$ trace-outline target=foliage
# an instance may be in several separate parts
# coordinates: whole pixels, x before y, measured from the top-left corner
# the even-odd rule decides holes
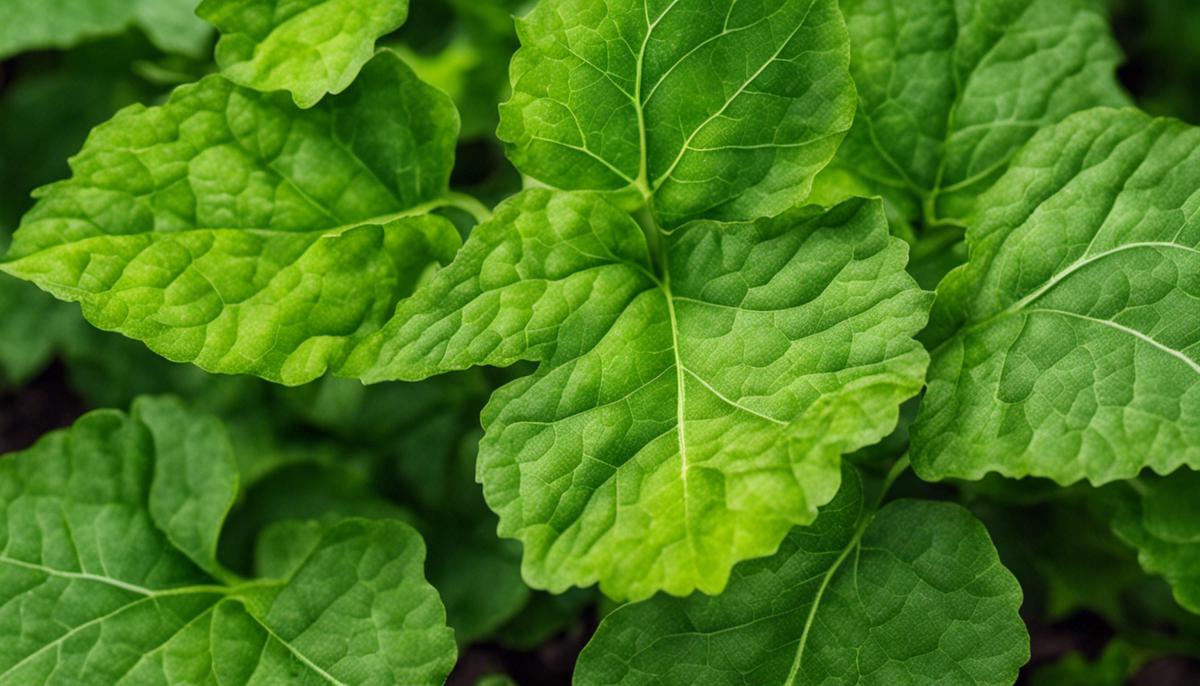
[[[17,402],[45,382],[96,409],[0,461],[0,627],[0,683],[525,683],[478,651],[563,652],[582,684],[1014,684],[1031,655],[1028,625],[1092,612],[1117,635],[1100,657],[1075,654],[1025,670],[1032,683],[1123,683],[1155,659],[1200,653],[1200,131],[1131,106],[1189,114],[1176,85],[1121,86],[1112,18],[1132,10],[1103,0],[385,0],[121,0],[45,2],[0,1],[0,228],[0,383]],[[1163,46],[1163,0],[1139,12],[1154,19],[1140,46]],[[1181,75],[1200,68],[1195,52],[1164,47]]]

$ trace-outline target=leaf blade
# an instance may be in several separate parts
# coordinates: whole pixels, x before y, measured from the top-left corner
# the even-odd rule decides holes
[[[839,456],[881,438],[896,425],[898,405],[919,391],[927,358],[910,337],[923,326],[929,300],[903,271],[906,249],[888,237],[880,206],[856,200],[823,215],[810,208],[752,224],[696,223],[666,237],[666,278],[654,276],[639,225],[598,195],[532,190],[498,208],[495,221],[477,227],[458,259],[398,308],[396,321],[355,354],[367,380],[412,379],[475,364],[508,365],[520,360],[540,361],[537,372],[497,390],[484,412],[478,473],[490,505],[501,515],[500,534],[525,542],[524,576],[533,585],[559,591],[596,582],[614,598],[645,597],[658,589],[684,595],[695,588],[718,593],[735,561],[771,553],[791,526],[808,522],[837,489]]]
[[[194,490],[169,501],[185,512],[198,513],[194,530],[161,516],[161,471],[180,469],[178,447],[162,440],[165,427],[180,428],[187,437],[213,430],[209,419],[184,416],[179,406],[158,399],[138,403],[139,414],[155,425],[156,434],[138,419],[106,410],[85,415],[70,429],[51,434],[28,451],[0,460],[0,598],[0,621],[15,637],[0,647],[0,679],[16,682],[65,683],[100,679],[107,683],[214,683],[237,674],[298,683],[441,683],[454,662],[455,647],[440,601],[423,576],[424,547],[418,534],[400,522],[347,521],[326,529],[288,580],[224,584],[189,558],[207,566],[205,543],[214,540],[226,513],[208,511],[216,494]],[[211,467],[220,482],[236,483],[233,460],[216,459]],[[387,617],[387,629],[374,624],[374,616]]]
[[[381,2],[363,2],[359,0],[306,0],[302,2],[282,3],[276,0],[203,0],[197,10],[199,15],[215,25],[222,33],[216,49],[216,59],[224,75],[238,84],[261,91],[288,90],[301,108],[311,108],[328,93],[337,94],[349,87],[361,68],[373,57],[375,39],[400,27],[408,15],[408,0],[385,0]]]
[[[1153,119],[1132,110],[1097,110],[1079,114],[1035,137],[985,199],[989,209],[967,235],[972,248],[970,263],[951,274],[941,286],[927,340],[937,347],[924,406],[913,432],[913,465],[924,478],[978,478],[990,470],[1013,476],[1043,476],[1065,484],[1085,479],[1094,484],[1129,478],[1148,468],[1160,473],[1200,462],[1200,368],[1195,351],[1194,275],[1200,267],[1195,207],[1200,197],[1189,177],[1200,160],[1194,153],[1200,134],[1179,122]],[[1080,203],[1081,193],[1104,202]]]
[[[572,190],[599,190],[654,197],[655,210],[667,225],[678,226],[690,218],[706,217],[735,221],[776,214],[792,206],[805,195],[815,173],[829,161],[852,119],[853,89],[848,72],[848,40],[835,2],[784,3],[766,13],[727,1],[714,7],[691,0],[657,3],[647,0],[608,0],[599,6],[576,0],[562,0],[542,4],[517,25],[523,45],[512,60],[513,97],[501,109],[500,138],[507,142],[510,158],[526,173],[555,187]]]
[[[288,384],[304,383],[339,365],[357,338],[372,334],[431,263],[450,258],[460,241],[451,223],[426,212],[445,201],[458,123],[449,98],[421,83],[394,53],[384,52],[368,64],[354,89],[302,113],[274,97],[242,89],[216,75],[178,90],[162,108],[129,108],[95,131],[73,164],[75,177],[39,190],[40,202],[25,218],[2,267],[65,300],[80,301],[86,317],[100,328],[115,330],[142,341],[170,360],[191,362],[218,373],[251,373]]]
[[[1003,568],[983,526],[960,507],[941,503],[897,501],[876,512],[864,503],[858,475],[850,470],[837,497],[812,526],[792,533],[775,556],[739,565],[727,591],[719,597],[658,598],[621,607],[605,618],[577,665],[575,677],[579,684],[671,684],[752,682],[758,684],[825,683],[887,684],[922,676],[932,680],[948,677],[983,684],[1009,684],[1028,655],[1028,638],[1018,614],[1022,594],[1013,576]],[[946,622],[928,622],[930,614],[947,614]],[[951,623],[958,638],[946,641]]]

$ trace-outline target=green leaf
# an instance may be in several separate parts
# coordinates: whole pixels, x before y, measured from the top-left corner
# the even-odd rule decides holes
[[[83,326],[78,314],[70,307],[51,298],[31,285],[6,276],[0,276],[0,339],[0,382],[19,384],[28,380],[44,369],[62,343]]]
[[[1029,656],[1028,637],[1018,612],[1023,596],[1015,579],[1001,564],[984,527],[965,510],[954,504],[904,500],[889,503],[877,512],[865,502],[857,473],[848,469],[841,491],[811,527],[791,533],[773,557],[740,564],[724,594],[716,597],[657,598],[619,608],[607,617],[580,657],[574,677],[577,685],[682,684],[842,684],[879,685],[943,683],[1009,686]]]
[[[901,207],[908,219],[922,219],[928,228],[944,220],[963,221],[971,212],[976,197],[994,182],[1017,150],[1039,130],[1081,110],[1097,106],[1120,106],[1129,102],[1115,79],[1115,69],[1121,57],[1104,14],[1094,0],[935,0],[902,3],[894,0],[841,0],[854,50],[851,69],[859,96],[858,117],[831,170],[831,174],[846,174]]]
[[[380,497],[371,487],[364,467],[349,465],[351,448],[343,447],[340,456],[344,462],[314,460],[280,465],[246,490],[243,500],[230,516],[221,539],[220,558],[236,570],[249,572],[260,551],[263,536],[276,524],[289,521],[316,521],[324,525],[332,525],[345,519],[356,518],[414,524],[416,519],[412,512]],[[262,569],[254,568],[255,573],[266,574]]]
[[[514,96],[502,108],[498,136],[509,144],[509,157],[526,174],[554,187],[573,190],[598,190],[653,197],[656,212],[668,226],[699,217],[738,221],[772,215],[795,206],[806,194],[814,175],[831,159],[853,119],[854,92],[849,73],[849,40],[835,0],[763,3],[699,0],[545,0],[517,25],[522,45],[510,67]]]
[[[298,111],[281,97],[245,90],[216,75],[177,90],[162,108],[130,107],[96,130],[73,162],[74,177],[39,190],[40,202],[25,218],[1,269],[33,282],[62,299],[81,302],[85,316],[96,326],[139,339],[170,360],[192,362],[212,372],[253,374],[288,384],[304,383],[339,365],[354,340],[374,332],[434,261],[450,259],[460,239],[450,222],[425,212],[445,203],[458,122],[447,97],[418,81],[396,55],[386,52],[373,59],[352,89],[312,110]]]
[[[238,494],[238,472],[233,447],[223,425],[213,416],[193,417],[181,402],[172,398],[143,398],[134,403],[131,415],[133,421],[143,424],[152,437],[155,452],[154,475],[148,498],[149,513],[155,524],[177,549],[212,576],[220,577],[222,573],[216,558],[217,540],[224,521]]]
[[[978,478],[992,470],[1014,477],[1043,476],[1064,484],[1086,479],[1095,484],[1132,477],[1147,467],[1164,474],[1182,465],[1200,466],[1200,204],[1200,131],[1173,120],[1156,120],[1133,110],[1097,110],[1080,114],[1036,136],[1013,162],[1010,170],[983,199],[980,221],[968,232],[970,263],[951,274],[940,288],[928,336],[934,347],[928,390],[913,432],[912,459],[917,472],[925,479]]]
[[[516,682],[506,675],[500,674],[491,674],[483,677],[475,682],[475,686],[517,686]]]
[[[134,24],[144,30],[154,44],[165,51],[199,57],[206,48],[211,30],[194,15],[197,0],[57,0],[53,3],[42,0],[5,0],[0,6],[0,59],[28,50],[54,48],[67,48],[88,40],[121,33]]]
[[[923,325],[928,299],[904,272],[905,246],[889,237],[880,204],[856,199],[824,214],[812,207],[751,224],[695,223],[664,237],[662,279],[655,275],[638,223],[595,194],[531,190],[498,207],[495,219],[476,228],[457,259],[398,307],[395,319],[350,359],[366,380],[415,379],[473,365],[506,366],[523,359],[542,362],[536,373],[499,389],[484,412],[478,471],[490,506],[500,515],[500,534],[525,543],[524,576],[532,586],[557,592],[597,582],[613,598],[644,598],[659,590],[720,592],[735,562],[772,553],[790,527],[808,523],[837,490],[840,455],[881,439],[897,424],[898,405],[920,389],[927,355],[911,338]]]
[[[229,503],[221,492],[237,479],[224,442],[212,420],[188,418],[175,402],[140,402],[133,418],[108,410],[85,415],[71,430],[52,433],[28,451],[0,460],[0,625],[8,639],[0,643],[0,680],[9,683],[204,683],[317,683],[441,684],[454,662],[455,646],[437,595],[422,577],[423,546],[417,533],[402,524],[351,520],[323,530],[303,561],[294,563],[286,579],[245,583],[201,569],[189,556],[211,563],[211,546]],[[181,453],[181,437],[192,451],[206,446],[216,453]]]
[[[216,60],[225,76],[240,85],[260,91],[288,90],[301,108],[312,107],[328,93],[341,93],[354,82],[361,68],[371,60],[376,39],[396,29],[404,23],[408,13],[408,0],[203,0],[197,10],[198,14],[216,26],[222,34],[216,49]]]
[[[316,520],[289,520],[272,524],[263,531],[256,542],[254,564],[256,573],[263,578],[278,579],[290,578],[319,544],[324,526]]]
[[[0,246],[7,247],[8,232],[15,229],[21,217],[31,206],[30,194],[34,188],[69,176],[68,157],[78,151],[92,128],[112,117],[118,110],[132,103],[149,101],[160,94],[130,73],[130,64],[149,57],[148,51],[136,41],[115,39],[82,47],[64,54],[56,60],[52,69],[21,71],[6,83],[0,101],[0,161]]]
[[[599,593],[591,589],[573,589],[562,594],[553,594],[538,592],[531,594],[529,601],[519,613],[501,627],[497,633],[497,639],[507,647],[526,652],[534,650],[560,634],[573,631],[582,632],[586,624],[585,613],[588,608],[597,604],[600,599]]]
[[[517,613],[531,593],[520,577],[520,549],[513,542],[496,538],[495,516],[484,507],[478,486],[466,474],[452,485],[480,502],[470,513],[436,510],[418,510],[406,501],[403,507],[384,499],[366,476],[337,465],[298,465],[284,468],[255,485],[247,494],[244,505],[234,513],[223,542],[223,559],[240,559],[253,550],[257,574],[274,577],[298,554],[275,542],[275,538],[298,538],[289,527],[297,520],[317,520],[328,525],[347,517],[363,517],[385,521],[400,520],[415,526],[428,540],[427,578],[438,591],[446,610],[447,620],[460,644],[483,637]],[[417,455],[403,455],[405,461],[419,460],[437,464],[450,457],[432,451]],[[383,463],[373,471],[382,472],[393,465]],[[402,484],[405,494],[412,490],[409,484]],[[341,444],[343,453],[352,448]]]
[[[1186,469],[1164,478],[1147,478],[1130,483],[1134,490],[1124,500],[1113,522],[1113,529],[1122,539],[1137,550],[1139,562],[1146,572],[1164,577],[1171,587],[1176,601],[1189,611],[1200,614],[1200,511],[1196,496],[1200,488],[1200,473]]]
[[[436,86],[454,99],[463,121],[462,134],[464,139],[491,139],[498,124],[498,104],[509,96],[508,67],[518,44],[513,15],[523,13],[526,0],[440,0],[421,4],[397,35],[405,60],[423,80]]]
[[[1037,669],[1031,680],[1031,686],[1127,686],[1141,664],[1145,661],[1145,657],[1121,640],[1116,640],[1110,644],[1096,661],[1092,662],[1078,652],[1069,653],[1056,663]]]
[[[1052,500],[1029,506],[997,506],[995,501],[980,503],[975,495],[973,508],[985,523],[1004,560],[1020,581],[1026,597],[1025,608],[1047,622],[1059,622],[1083,610],[1098,613],[1117,627],[1127,623],[1127,599],[1146,579],[1132,552],[1111,530],[1112,508],[1107,498],[1098,497],[1093,489],[1065,492],[1052,482],[1027,480],[1006,482],[1014,492],[1028,493],[1044,483],[1054,488]]]

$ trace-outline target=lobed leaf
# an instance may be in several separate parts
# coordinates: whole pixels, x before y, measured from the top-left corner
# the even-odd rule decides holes
[[[832,157],[853,119],[854,91],[848,70],[849,43],[836,0],[754,3],[731,0],[545,0],[517,25],[522,45],[511,65],[513,97],[501,107],[499,137],[508,143],[509,157],[523,172],[553,187],[574,190],[597,190],[653,196],[656,211],[667,225],[678,225],[690,218],[704,217],[736,221],[776,214],[796,205],[806,194],[814,176]]]
[[[353,520],[319,531],[277,580],[243,583],[219,569],[212,557],[213,546],[236,489],[237,475],[224,433],[214,420],[190,417],[173,401],[138,402],[131,417],[105,410],[84,416],[71,430],[52,433],[33,448],[0,461],[0,626],[9,640],[0,643],[0,681],[7,683],[138,683],[441,684],[454,662],[455,646],[437,595],[422,577],[424,549],[418,534],[401,523]]]
[[[1097,110],[1080,114],[1036,136],[982,201],[981,220],[967,232],[971,262],[951,274],[940,288],[928,337],[934,348],[928,391],[912,433],[912,460],[923,479],[978,478],[992,470],[1014,477],[1043,476],[1064,484],[1086,479],[1095,484],[1134,477],[1146,467],[1165,474],[1184,464],[1200,468],[1200,210],[1200,131],[1173,120],[1154,119],[1133,110]]]
[[[192,362],[212,372],[253,374],[288,384],[304,383],[339,365],[355,340],[374,332],[433,262],[449,259],[461,241],[453,225],[427,211],[445,202],[457,131],[457,115],[447,97],[420,82],[396,55],[385,51],[369,63],[353,89],[309,111],[299,111],[276,95],[258,94],[215,75],[180,89],[160,108],[131,107],[95,130],[73,163],[74,177],[39,190],[39,202],[24,219],[1,268],[67,300],[80,302],[86,318],[98,327],[139,339],[170,360]]]
[[[639,224],[598,195],[529,190],[500,206],[494,220],[476,228],[457,259],[398,307],[395,320],[355,352],[348,365],[369,381],[418,378],[473,365],[508,365],[522,359],[542,362],[536,373],[499,389],[484,412],[478,471],[490,506],[500,514],[500,534],[525,543],[524,576],[531,585],[556,591],[597,582],[613,598],[644,598],[661,589],[680,596],[697,589],[719,593],[736,561],[772,553],[792,526],[808,523],[837,490],[840,455],[879,440],[896,425],[899,404],[920,390],[927,356],[911,338],[923,326],[928,299],[904,272],[906,247],[889,236],[880,204],[856,199],[822,215],[813,207],[748,224],[696,222],[664,237],[662,278],[655,274]]]
[[[890,686],[895,684],[950,683],[1003,686],[1013,683],[1029,654],[1028,636],[1018,612],[1023,596],[1015,579],[1002,565],[983,525],[958,505],[906,500],[893,502],[876,511],[865,502],[857,473],[849,470],[837,497],[811,526],[789,534],[774,557],[738,565],[726,591],[716,598],[699,595],[684,599],[661,597],[621,607],[606,617],[576,664],[575,683],[582,685],[848,684]]]
[[[216,49],[216,59],[223,75],[239,85],[261,91],[288,90],[301,108],[311,108],[328,93],[340,93],[352,84],[360,71],[373,57],[375,40],[404,24],[408,11],[408,0],[203,0],[197,10],[198,14],[216,26],[222,34]]]

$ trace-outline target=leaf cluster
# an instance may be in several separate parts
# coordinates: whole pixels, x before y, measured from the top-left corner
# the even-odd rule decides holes
[[[1170,98],[1122,87],[1112,18],[1130,10],[1098,0],[411,0],[103,0],[51,3],[0,2],[0,57],[12,79],[0,92],[0,380],[20,395],[52,364],[62,389],[95,410],[0,460],[0,628],[0,683],[463,683],[494,670],[475,661],[479,644],[514,653],[565,639],[587,645],[566,668],[582,684],[1014,684],[1031,656],[1028,625],[1092,612],[1116,635],[1098,660],[1076,655],[1025,672],[1034,684],[1122,683],[1157,658],[1200,654],[1200,129],[1155,115]],[[1153,28],[1144,45],[1168,46]]]

